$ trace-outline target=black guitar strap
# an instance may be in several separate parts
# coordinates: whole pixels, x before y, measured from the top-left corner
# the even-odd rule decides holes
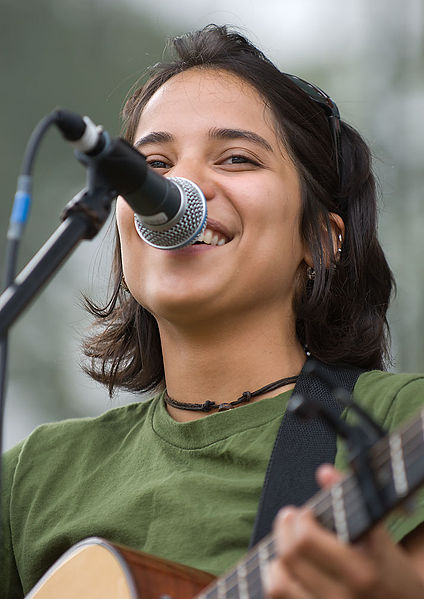
[[[309,419],[304,419],[287,411],[282,420],[268,465],[253,531],[249,546],[252,547],[271,531],[273,521],[279,509],[286,505],[300,506],[319,490],[315,477],[315,471],[321,463],[334,463],[336,452],[336,433],[322,416]],[[334,398],[327,386],[317,376],[305,374],[303,368],[292,393],[311,397],[320,402],[339,416],[343,408]],[[313,358],[336,386],[344,388],[351,393],[360,374],[365,371],[355,367],[329,366]]]

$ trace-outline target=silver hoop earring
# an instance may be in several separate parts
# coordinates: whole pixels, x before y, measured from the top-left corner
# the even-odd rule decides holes
[[[312,281],[315,280],[316,276],[316,272],[314,268],[310,266],[308,266],[306,270],[307,278]]]
[[[337,263],[340,259],[342,253],[342,249],[343,239],[341,234],[339,234],[338,237],[338,245],[337,252],[335,258],[335,259]]]

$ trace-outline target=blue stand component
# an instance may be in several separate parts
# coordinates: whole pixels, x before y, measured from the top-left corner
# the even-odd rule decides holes
[[[19,223],[23,224],[27,221],[32,199],[30,194],[21,191],[16,191],[14,202],[13,209],[11,214],[10,223]]]

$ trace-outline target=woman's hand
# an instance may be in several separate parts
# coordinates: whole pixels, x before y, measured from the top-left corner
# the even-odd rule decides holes
[[[395,545],[383,527],[377,526],[356,545],[347,545],[338,540],[336,536],[319,525],[310,510],[289,507],[281,510],[274,523],[274,532],[276,537],[278,557],[269,564],[267,580],[265,580],[266,596],[272,599],[424,599],[424,563],[420,564],[420,560],[413,560],[409,552],[399,545]],[[317,474],[318,481],[322,487],[332,486],[341,477],[332,466],[326,465],[320,468]],[[424,538],[422,543],[414,544],[422,557],[424,542]]]

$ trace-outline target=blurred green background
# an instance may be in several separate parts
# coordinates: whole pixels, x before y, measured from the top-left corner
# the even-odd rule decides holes
[[[149,65],[160,60],[166,37],[211,23],[230,23],[240,28],[275,61],[282,70],[293,72],[322,86],[338,103],[343,118],[361,130],[372,149],[382,192],[380,235],[398,283],[398,294],[391,311],[394,370],[424,371],[424,343],[422,334],[424,283],[423,247],[424,127],[424,2],[420,0],[325,0],[233,1],[230,6],[222,0],[163,0],[158,6],[143,0],[114,2],[105,0],[0,0],[0,80],[1,90],[0,179],[2,183],[0,209],[0,264],[3,268],[6,231],[17,178],[28,137],[39,120],[58,105],[86,115],[105,126],[112,135],[119,135],[121,106],[129,89]],[[94,414],[137,397],[122,394],[111,403],[106,391],[83,375],[79,367],[81,334],[89,322],[80,305],[81,290],[100,297],[107,286],[109,253],[112,239],[109,226],[92,242],[84,242],[11,331],[9,379],[4,442],[7,448],[30,432],[39,423],[60,418]],[[63,206],[84,186],[85,170],[76,162],[68,146],[54,129],[46,137],[36,161],[33,210],[20,251],[19,265],[23,267],[58,225]]]

